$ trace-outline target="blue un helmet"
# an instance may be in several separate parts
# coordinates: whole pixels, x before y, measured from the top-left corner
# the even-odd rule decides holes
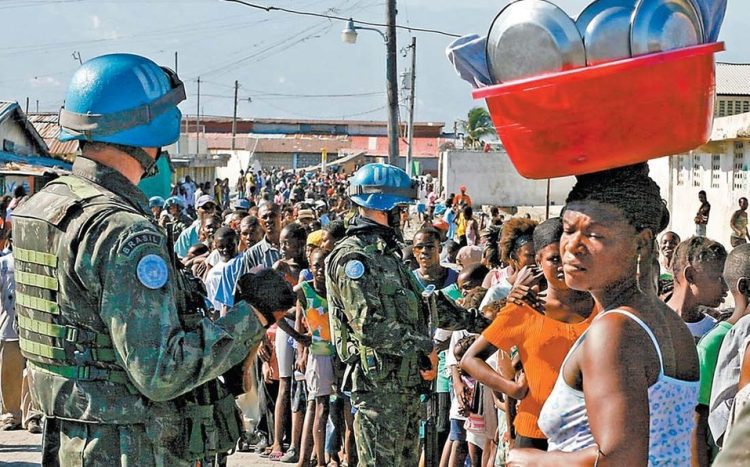
[[[378,163],[372,163],[365,165],[355,172],[349,180],[348,193],[352,201],[359,206],[370,209],[381,211],[389,211],[399,206],[413,203],[417,197],[417,186],[404,170],[391,165]]]
[[[186,98],[184,86],[175,73],[142,56],[127,54],[112,54],[94,58],[84,63],[74,74],[67,93],[64,108],[60,111],[61,141],[75,140],[106,143],[118,146],[137,160],[147,173],[156,163],[152,158],[144,159],[145,151],[128,148],[159,148],[176,142],[180,132],[181,114],[177,105]]]
[[[169,207],[173,205],[177,205],[181,210],[185,208],[185,204],[182,198],[181,198],[177,196],[172,196],[167,199],[163,204],[164,205],[164,209],[169,209]]]
[[[160,209],[164,206],[165,202],[163,198],[159,196],[154,196],[149,199],[149,208],[159,207]]]

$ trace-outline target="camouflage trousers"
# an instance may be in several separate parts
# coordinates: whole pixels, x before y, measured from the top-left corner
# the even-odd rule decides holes
[[[42,465],[47,466],[82,467],[87,466],[136,466],[140,467],[163,466],[195,466],[195,462],[177,458],[167,450],[157,448],[151,443],[143,425],[118,425],[85,423],[56,419],[46,419],[44,432]]]
[[[420,401],[419,393],[367,392],[353,392],[351,398],[352,406],[357,409],[354,419],[354,432],[360,467],[366,466],[413,467],[418,465],[420,456],[419,441],[419,424],[424,415],[424,406]]]

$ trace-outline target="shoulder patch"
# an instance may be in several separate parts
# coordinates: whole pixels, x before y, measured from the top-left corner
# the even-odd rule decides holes
[[[128,237],[122,244],[120,248],[119,254],[129,257],[131,257],[134,251],[143,245],[149,244],[157,246],[161,246],[164,238],[159,234],[155,232],[139,232]]]
[[[167,283],[169,276],[169,269],[164,259],[160,256],[153,254],[148,254],[139,260],[136,270],[138,279],[147,288],[156,290],[161,288]]]
[[[356,280],[360,278],[364,275],[365,271],[365,266],[361,261],[357,260],[349,260],[345,266],[345,273],[348,278]]]

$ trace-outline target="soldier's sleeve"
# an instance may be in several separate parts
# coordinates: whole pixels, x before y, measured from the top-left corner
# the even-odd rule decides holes
[[[468,310],[463,308],[444,294],[440,292],[436,298],[437,312],[438,322],[436,327],[453,331],[460,330],[466,330],[469,332],[479,334],[490,325],[490,321],[486,319],[476,310]]]
[[[391,316],[388,315],[383,299],[384,294],[379,278],[366,266],[364,274],[358,278],[349,277],[345,270],[347,261],[359,261],[366,265],[368,260],[364,256],[349,254],[335,265],[332,272],[336,287],[340,293],[339,299],[353,332],[353,337],[361,344],[388,355],[401,356],[412,354],[415,347],[426,354],[432,352],[432,342],[429,336],[416,333],[411,327],[405,326],[393,317],[403,310],[392,310]]]
[[[107,224],[99,231],[92,229],[83,240],[77,259],[76,271],[82,279],[91,281],[94,286],[100,287],[101,304],[100,315],[110,332],[112,342],[120,363],[137,389],[148,398],[156,401],[169,400],[224,373],[246,357],[250,348],[262,338],[264,330],[249,305],[241,301],[224,317],[213,322],[204,318],[190,328],[184,328],[178,316],[176,272],[171,264],[164,236],[149,222],[137,216],[125,213],[109,216]]]

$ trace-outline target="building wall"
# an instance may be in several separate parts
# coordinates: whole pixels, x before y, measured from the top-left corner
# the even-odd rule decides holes
[[[532,180],[521,177],[516,171],[507,155],[504,151],[494,151],[486,153],[481,151],[451,150],[441,153],[440,181],[445,193],[459,192],[459,185],[466,185],[469,193],[475,205],[522,206],[541,206],[546,204],[546,180]],[[550,199],[552,205],[562,205],[575,180],[572,176],[550,180]]]
[[[714,113],[715,117],[721,117],[735,115],[737,114],[750,112],[750,96],[734,96],[718,95],[715,104],[715,111]]]
[[[177,166],[173,175],[173,184],[189,175],[194,182],[201,183],[209,181],[213,184],[216,178],[220,177],[223,179],[225,177],[218,175],[215,167],[193,167]],[[231,176],[229,181],[232,181]]]
[[[667,203],[671,214],[670,230],[675,230],[683,239],[695,234],[694,218],[699,206],[698,193],[701,189],[706,191],[708,200],[712,207],[707,230],[707,236],[729,246],[730,231],[729,222],[733,213],[738,207],[738,200],[742,197],[750,198],[748,175],[750,168],[750,141],[727,141],[714,146],[713,153],[695,151],[671,158],[672,201]]]
[[[35,145],[26,132],[22,128],[20,124],[11,118],[0,121],[0,150],[4,150],[10,152],[23,155],[34,153],[34,149]]]

